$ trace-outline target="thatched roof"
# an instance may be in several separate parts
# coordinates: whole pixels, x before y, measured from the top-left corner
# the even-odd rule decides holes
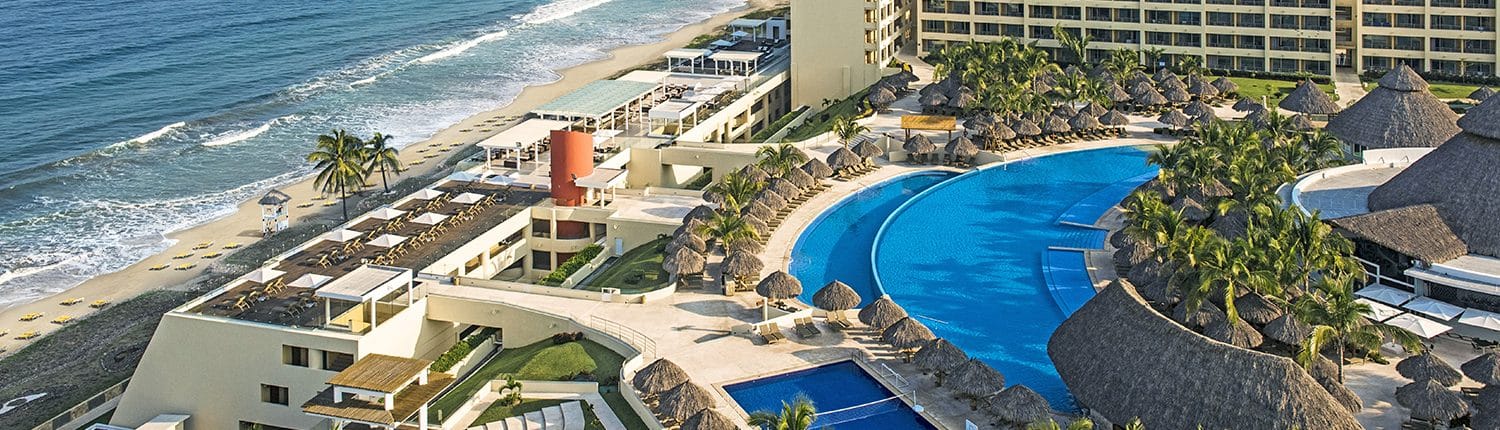
[[[906,140],[903,146],[903,150],[912,154],[929,154],[938,151],[936,146],[925,134],[915,134]]]
[[[706,389],[690,382],[685,382],[660,395],[659,410],[663,415],[681,422],[686,420],[701,411],[715,407],[716,402],[713,394]]]
[[[1173,201],[1170,206],[1172,210],[1180,212],[1185,219],[1195,222],[1200,222],[1205,220],[1210,216],[1210,212],[1205,207],[1198,197],[1193,195],[1185,195]]]
[[[987,402],[988,410],[995,415],[1003,422],[1018,425],[1022,425],[1050,418],[1052,411],[1046,399],[1039,394],[1023,385],[1014,385],[1003,390]]]
[[[1163,277],[1163,264],[1153,259],[1147,260],[1133,265],[1127,273],[1126,278],[1135,285],[1145,285],[1153,283]],[[1129,246],[1138,246],[1133,244]]]
[[[1249,218],[1248,211],[1235,209],[1223,215],[1217,216],[1214,221],[1210,223],[1209,228],[1221,236],[1227,239],[1235,239],[1243,236],[1248,232]]]
[[[1228,318],[1219,318],[1207,325],[1204,330],[1205,335],[1216,340],[1243,348],[1258,348],[1263,342],[1263,337],[1249,324],[1242,320],[1231,324]]]
[[[1163,81],[1177,77],[1178,76],[1167,68],[1158,68],[1156,72],[1152,76],[1152,80],[1159,82]]]
[[[786,199],[794,199],[802,194],[802,189],[784,178],[774,178],[769,181],[764,189],[781,196]]]
[[[968,361],[968,357],[963,351],[944,339],[938,338],[927,342],[913,355],[913,362],[925,370],[949,373],[964,365]]]
[[[751,240],[739,240],[741,241],[736,241],[730,244],[729,249],[730,252],[737,252],[753,254],[758,254],[764,250],[764,246],[757,241]]]
[[[859,310],[858,315],[858,319],[863,323],[875,329],[882,330],[901,319],[907,317],[906,311],[898,305],[887,296],[882,296]]]
[[[1042,125],[1042,130],[1047,133],[1066,133],[1072,131],[1072,129],[1067,120],[1056,115],[1049,115]]]
[[[702,273],[705,268],[705,259],[700,253],[684,247],[680,247],[668,254],[663,260],[663,269],[669,273],[677,275],[684,275]]]
[[[705,191],[702,196],[705,201],[711,204],[723,207],[727,201],[725,197],[721,194],[714,192]]]
[[[1262,332],[1266,337],[1288,345],[1300,345],[1311,333],[1312,327],[1296,318],[1291,314],[1285,314],[1277,318],[1266,324]]]
[[[1176,103],[1185,103],[1191,100],[1191,95],[1184,88],[1178,87],[1171,87],[1162,92],[1164,96],[1169,102]]]
[[[1206,81],[1194,74],[1189,80],[1187,91],[1200,98],[1211,98],[1219,96],[1222,92],[1220,89]]]
[[[1474,401],[1474,406],[1481,411],[1496,413],[1500,413],[1500,385],[1490,385],[1480,389]]]
[[[1494,409],[1484,409],[1477,405],[1471,413],[1469,425],[1472,430],[1500,430],[1500,408]]]
[[[1158,88],[1163,90],[1165,92],[1168,90],[1185,90],[1187,86],[1178,76],[1172,76],[1168,78],[1158,81]]]
[[[764,220],[769,219],[775,216],[775,209],[771,208],[764,203],[752,199],[750,203],[742,210],[742,214]]]
[[[1305,80],[1286,97],[1278,103],[1278,107],[1295,112],[1319,115],[1329,115],[1338,113],[1340,109],[1336,103],[1311,80]]]
[[[1264,109],[1264,107],[1254,100],[1242,98],[1236,101],[1232,106],[1233,110],[1244,112],[1249,112],[1257,110]]]
[[[1484,385],[1500,385],[1500,353],[1489,351],[1461,365],[1462,373],[1470,378]]]
[[[1460,395],[1432,381],[1424,380],[1408,384],[1396,389],[1396,396],[1398,403],[1410,409],[1412,418],[1428,420],[1447,420],[1461,416],[1468,412],[1468,405]]]
[[[1149,81],[1134,81],[1131,85],[1129,89],[1130,94],[1138,98],[1148,93],[1157,92],[1157,89],[1153,83]]]
[[[1197,117],[1206,114],[1213,114],[1213,108],[1209,105],[1201,100],[1195,100],[1183,108],[1182,112],[1187,115],[1193,117]]]
[[[1210,302],[1201,302],[1197,310],[1190,311],[1190,306],[1186,303],[1179,304],[1174,308],[1172,319],[1190,328],[1202,328],[1214,322],[1226,319],[1226,315],[1217,306]]]
[[[810,159],[801,166],[801,170],[810,175],[816,179],[821,178],[826,178],[831,176],[835,173],[831,167],[822,160],[814,159]]]
[[[1354,392],[1334,379],[1318,379],[1317,381],[1335,400],[1339,404],[1352,413],[1358,413],[1362,408],[1362,401]]]
[[[1172,109],[1157,118],[1157,121],[1178,128],[1188,125],[1191,119],[1180,110]]]
[[[1026,119],[1019,119],[1011,123],[1010,126],[1015,133],[1020,136],[1027,137],[1040,135],[1042,132],[1041,128],[1033,121]]]
[[[647,394],[659,394],[688,381],[688,375],[681,367],[666,359],[659,358],[637,371],[631,382],[636,389]]]
[[[898,99],[891,89],[881,87],[883,88],[878,88],[868,94],[866,100],[871,104],[880,106],[892,104]]]
[[[929,94],[920,95],[918,102],[923,106],[932,107],[939,107],[947,105],[949,101],[948,97],[946,95],[939,93],[933,93]]]
[[[808,173],[800,169],[791,169],[782,177],[799,188],[806,189],[811,188],[817,185],[818,180]]]
[[[724,275],[735,277],[741,277],[750,276],[759,273],[764,267],[763,262],[753,254],[749,253],[731,251],[729,255],[721,261],[721,269]]]
[[[971,92],[961,92],[956,96],[950,97],[947,103],[948,107],[959,109],[966,109],[978,102]]]
[[[1081,112],[1086,112],[1090,115],[1097,118],[1110,110],[1102,106],[1095,102],[1091,102],[1084,106]]]
[[[1110,87],[1106,91],[1106,95],[1110,101],[1117,103],[1122,103],[1130,101],[1133,97],[1116,83],[1111,83]]]
[[[1007,125],[998,122],[987,130],[987,134],[993,139],[1006,140],[1017,138],[1017,133]]]
[[[1450,107],[1428,91],[1428,84],[1409,67],[1403,64],[1391,70],[1379,80],[1380,85],[1340,114],[1329,121],[1325,129],[1346,143],[1372,149],[1407,147],[1436,147],[1455,135],[1460,131],[1457,125],[1458,116]]]
[[[684,220],[695,220],[706,221],[713,218],[715,211],[713,207],[706,205],[700,205],[693,208],[684,218]]]
[[[761,204],[773,210],[779,210],[786,207],[788,204],[787,198],[780,194],[770,190],[764,189],[752,197],[752,204]]]
[[[1235,299],[1235,305],[1237,314],[1242,318],[1252,324],[1259,325],[1265,325],[1283,315],[1283,311],[1280,307],[1263,296],[1257,293],[1252,293],[1241,296]]]
[[[673,235],[674,237],[686,234],[691,235],[696,234],[699,228],[705,224],[704,221],[694,218],[690,218],[685,221],[683,225],[674,230]]]
[[[771,233],[769,224],[761,219],[755,216],[742,215],[741,219],[760,235],[765,236]]]
[[[1397,363],[1396,369],[1402,376],[1415,381],[1429,380],[1445,386],[1454,386],[1462,380],[1462,376],[1458,371],[1428,350],[1416,355],[1408,357]]]
[[[1118,249],[1113,256],[1114,261],[1117,266],[1133,266],[1141,264],[1153,258],[1152,253],[1154,250],[1150,244],[1142,242],[1133,242],[1124,247]]]
[[[901,350],[915,349],[921,347],[931,340],[936,338],[929,328],[920,322],[910,317],[904,317],[882,331],[882,340]]]
[[[980,133],[997,124],[997,119],[994,114],[986,112],[979,112],[964,121],[963,127],[971,132]]]
[[[262,205],[281,205],[290,201],[291,197],[280,190],[272,189],[264,194],[258,201],[257,204]]]
[[[693,415],[683,422],[679,428],[681,430],[736,430],[737,428],[733,421],[712,409],[705,409]]]
[[[848,285],[838,280],[834,280],[825,285],[815,293],[812,299],[814,305],[821,309],[829,311],[841,311],[855,308],[861,303],[862,299],[856,291]]]
[[[1428,204],[1419,204],[1335,219],[1329,221],[1334,225],[1352,234],[1403,254],[1429,262],[1443,262],[1467,254],[1468,247],[1447,224],[1440,215],[1436,207]]]
[[[770,175],[764,170],[755,165],[751,164],[739,170],[739,173],[744,176],[752,182],[763,182],[769,179]]]
[[[1469,94],[1468,98],[1479,102],[1483,102],[1495,94],[1496,91],[1487,86],[1481,86]]]
[[[972,157],[977,155],[980,151],[973,141],[966,136],[958,136],[952,140],[946,145],[945,152],[958,157]]]
[[[997,394],[1004,389],[1004,376],[999,372],[980,360],[971,358],[965,363],[952,373],[946,386],[950,386],[960,393],[971,397],[982,398]]]
[[[1095,115],[1090,112],[1085,111],[1079,113],[1069,120],[1069,126],[1075,130],[1090,130],[1103,127]]]
[[[1217,77],[1212,83],[1213,86],[1219,90],[1222,94],[1237,93],[1239,90],[1239,86],[1231,80],[1226,77]]]
[[[673,237],[673,240],[668,243],[668,247],[675,249],[679,249],[683,248],[700,253],[707,251],[706,241],[697,235],[695,231],[686,231]]]
[[[865,158],[872,158],[884,154],[884,150],[880,148],[869,140],[864,140],[853,146],[852,150],[858,155]]]
[[[756,287],[756,292],[763,297],[774,300],[784,299],[799,296],[802,292],[802,287],[800,281],[785,271],[778,270],[763,278]]]
[[[852,151],[847,148],[840,147],[830,154],[827,160],[828,165],[832,168],[837,170],[852,167],[858,165],[862,162],[862,158]]]
[[[1077,401],[1116,423],[1139,417],[1148,428],[1176,429],[1207,428],[1291,428],[1341,430],[1354,430],[1362,428],[1353,416],[1292,360],[1211,341],[1168,320],[1144,303],[1127,282],[1112,283],[1063,322],[1048,342],[1048,353],[1063,380]]]
[[[1111,109],[1099,118],[1099,120],[1102,124],[1110,126],[1124,126],[1129,124],[1128,118],[1117,110]]]
[[[1079,112],[1078,110],[1073,108],[1070,104],[1061,104],[1054,107],[1052,111],[1053,115],[1065,118],[1069,118],[1075,115]]]
[[[1307,115],[1303,114],[1294,114],[1291,118],[1291,125],[1294,130],[1301,131],[1310,131],[1316,128]]]

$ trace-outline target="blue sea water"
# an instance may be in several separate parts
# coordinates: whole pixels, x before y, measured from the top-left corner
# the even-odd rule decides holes
[[[813,424],[817,428],[835,428],[845,430],[927,430],[935,428],[854,362],[846,361],[728,385],[723,388],[739,406],[748,413],[763,411],[778,414],[784,402],[791,402],[800,395],[813,402],[818,415]]]
[[[0,307],[57,292],[97,275],[122,268],[171,245],[162,235],[230,214],[237,203],[310,172],[303,158],[316,134],[340,127],[365,136],[377,131],[396,136],[397,146],[419,141],[461,118],[508,103],[526,86],[556,81],[560,69],[605,57],[614,47],[651,42],[678,28],[744,5],[744,0],[503,0],[490,2],[369,0],[357,2],[293,1],[266,3],[157,0],[49,1],[17,0],[0,5],[0,130],[0,258]]]

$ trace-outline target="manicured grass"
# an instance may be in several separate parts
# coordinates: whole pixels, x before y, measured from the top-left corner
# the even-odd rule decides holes
[[[510,417],[522,415],[549,407],[556,406],[569,401],[562,400],[526,400],[516,406],[507,406],[496,403],[487,408],[477,419],[464,428],[472,427],[503,420]],[[584,429],[589,430],[603,430],[604,428],[590,404],[583,402],[582,406],[585,416],[586,423]]]
[[[1430,91],[1437,97],[1441,99],[1456,99],[1467,98],[1470,93],[1480,87],[1478,85],[1435,82],[1430,82]]]
[[[841,116],[860,117],[866,116],[862,106],[869,89],[865,89],[847,98],[836,102],[820,112],[814,114],[810,119],[799,126],[791,130],[783,140],[789,142],[797,142],[818,136],[831,130],[834,118]]]
[[[619,379],[623,357],[604,346],[589,340],[585,340],[556,345],[549,339],[526,346],[504,350],[462,382],[449,393],[435,401],[430,408],[430,413],[435,417],[448,417],[461,405],[475,394],[487,381],[504,378],[508,373],[521,380],[560,380],[569,378],[581,372],[590,371],[601,383],[601,392],[605,391],[604,384],[615,384]],[[624,410],[611,403],[620,419],[630,427],[632,422],[644,426],[626,403],[622,403]],[[516,415],[508,410],[501,418]]]
[[[1267,106],[1275,106],[1287,95],[1295,89],[1298,82],[1290,80],[1278,80],[1241,77],[1230,77],[1229,79],[1239,85],[1239,94],[1241,98],[1249,98],[1260,102],[1262,97],[1266,97]],[[1334,86],[1330,84],[1321,84],[1318,86],[1330,95],[1334,95]]]
[[[668,281],[669,275],[661,266],[664,256],[664,248],[670,239],[662,238],[644,244],[628,251],[606,267],[596,276],[580,288],[593,291],[598,291],[603,288],[619,288],[622,293],[631,294],[654,290],[663,287]]]

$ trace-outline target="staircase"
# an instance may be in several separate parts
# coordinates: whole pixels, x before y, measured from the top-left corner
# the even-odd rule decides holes
[[[478,426],[469,427],[468,430],[583,430],[587,421],[580,401],[571,401],[560,405],[544,408],[539,411],[535,411]]]

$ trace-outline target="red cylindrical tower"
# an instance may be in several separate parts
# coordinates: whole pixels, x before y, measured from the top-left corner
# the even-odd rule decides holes
[[[587,133],[562,130],[553,130],[550,135],[551,145],[551,194],[557,206],[582,206],[587,189],[575,185],[575,179],[587,176],[593,172],[593,136]]]

